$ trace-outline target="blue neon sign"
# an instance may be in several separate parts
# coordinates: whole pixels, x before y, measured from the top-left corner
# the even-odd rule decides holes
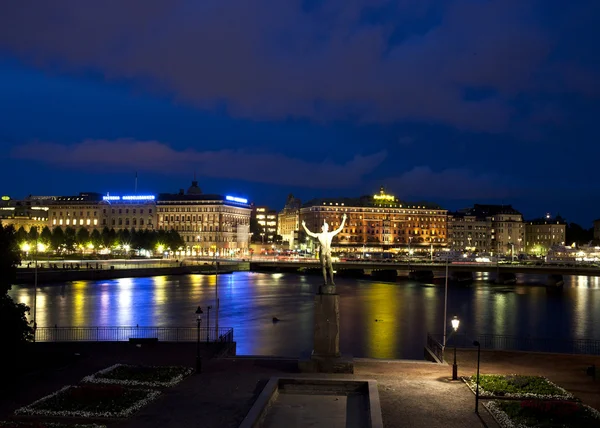
[[[248,203],[248,200],[244,198],[236,197],[227,195],[226,198],[226,200],[230,201],[235,202],[246,204]]]
[[[132,195],[118,196],[106,195],[108,196],[103,196],[103,200],[108,201],[117,201],[121,200],[126,201],[150,201],[155,200],[155,196],[153,195]]]

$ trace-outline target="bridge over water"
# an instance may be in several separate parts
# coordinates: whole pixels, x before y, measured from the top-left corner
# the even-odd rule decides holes
[[[412,279],[421,280],[431,280],[436,274],[444,276],[447,268],[452,279],[460,282],[471,280],[473,272],[484,272],[495,274],[498,282],[507,283],[514,281],[516,274],[547,275],[547,285],[562,285],[563,275],[586,276],[600,276],[600,268],[588,266],[568,265],[552,265],[548,264],[538,265],[515,264],[477,263],[451,263],[447,265],[443,263],[434,263],[350,261],[332,263],[335,271],[342,275],[350,273],[363,274],[369,272],[371,276],[383,279],[391,279],[397,277],[400,272]],[[316,260],[304,261],[250,261],[250,271],[267,271],[300,272],[308,270],[320,269],[320,262]]]

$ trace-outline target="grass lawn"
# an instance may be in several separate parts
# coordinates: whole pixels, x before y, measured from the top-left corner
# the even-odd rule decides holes
[[[508,375],[499,375],[488,374],[484,375],[480,375],[479,382],[480,393],[484,396],[501,397],[517,397],[521,396],[525,397],[556,398],[573,399],[574,397],[566,391],[554,384],[544,377],[540,376]],[[471,387],[475,388],[476,376],[469,377]]]
[[[190,370],[190,369],[183,367],[162,367],[160,366],[156,367],[136,365],[119,365],[112,370],[97,375],[98,378],[125,380],[130,380],[142,382],[168,382],[178,376],[187,374]]]
[[[511,401],[499,401],[495,400],[487,404],[490,410],[496,417],[504,427],[518,426],[529,427],[591,428],[600,426],[600,414],[593,409],[581,403],[561,400],[533,400]]]

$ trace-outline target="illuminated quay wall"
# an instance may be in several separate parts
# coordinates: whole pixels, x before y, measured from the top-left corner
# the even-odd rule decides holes
[[[429,252],[433,248],[445,247],[447,243],[447,211],[433,204],[412,204],[401,201],[394,196],[385,193],[383,187],[378,194],[357,198],[316,199],[308,202],[300,209],[300,221],[305,221],[309,230],[319,232],[325,220],[329,224],[330,230],[334,230],[340,226],[344,212],[348,217],[344,228],[334,239],[333,245],[339,250],[345,249],[349,252],[375,251],[399,249],[421,253]]]
[[[188,255],[212,255],[216,252],[219,256],[246,255],[248,250],[251,207],[246,199],[230,195],[226,196],[210,194],[203,194],[194,180],[186,193],[181,190],[176,194],[163,194],[159,195],[156,202],[159,230],[176,230],[180,235],[185,243],[184,252]]]

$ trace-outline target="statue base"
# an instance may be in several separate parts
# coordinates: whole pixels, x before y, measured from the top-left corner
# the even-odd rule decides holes
[[[336,295],[336,289],[335,285],[325,284],[320,286],[319,287],[319,291],[317,295],[324,295],[322,294],[331,295]]]
[[[299,361],[299,368],[301,372],[343,373],[353,373],[353,360],[351,356],[342,356],[339,347],[339,295],[335,293],[335,286],[331,285],[324,285],[319,288],[319,294],[315,295],[314,322],[314,335],[313,350],[309,359],[305,358]]]

